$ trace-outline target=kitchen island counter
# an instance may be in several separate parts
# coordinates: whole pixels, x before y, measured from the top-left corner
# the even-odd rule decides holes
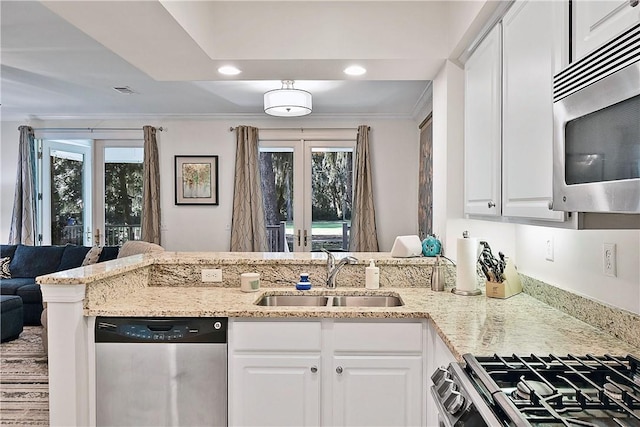
[[[449,291],[456,283],[449,282],[445,291],[436,293],[428,286],[433,258],[393,259],[387,254],[355,254],[358,264],[345,266],[338,276],[338,289],[326,290],[321,283],[326,276],[326,257],[317,254],[251,255],[244,259],[241,254],[168,253],[159,256],[146,254],[39,277],[44,299],[48,304],[50,400],[50,425],[90,425],[93,394],[91,390],[94,354],[94,321],[98,316],[274,318],[292,319],[311,318],[353,319],[359,321],[432,320],[433,328],[458,360],[466,353],[482,356],[490,355],[569,354],[640,354],[640,349],[523,293],[504,300],[477,296],[458,296]],[[404,301],[404,306],[379,308],[363,307],[269,307],[254,304],[261,296],[271,294],[368,294],[397,295]],[[380,290],[364,289],[364,268],[372,257],[380,267]],[[239,273],[248,271],[261,272],[261,289],[252,293],[242,292],[239,287]],[[224,281],[220,283],[203,283],[200,278],[202,268],[222,268]],[[314,287],[309,291],[295,291],[294,284],[301,271],[310,272]]]

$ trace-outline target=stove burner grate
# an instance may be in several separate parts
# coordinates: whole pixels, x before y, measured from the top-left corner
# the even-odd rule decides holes
[[[581,356],[568,355],[564,357],[552,355],[542,357],[534,355],[523,357],[515,355],[508,357],[475,358],[468,356],[477,362],[470,364],[472,368],[483,370],[483,373],[473,375],[494,398],[493,404],[500,407],[498,412],[507,414],[510,419],[526,420],[527,424],[522,425],[545,426],[563,425],[568,426],[629,426],[640,427],[640,384],[636,381],[640,374],[640,360],[633,356],[617,357],[607,355],[596,357],[591,355]],[[495,398],[499,393],[507,393],[508,398],[503,400]]]

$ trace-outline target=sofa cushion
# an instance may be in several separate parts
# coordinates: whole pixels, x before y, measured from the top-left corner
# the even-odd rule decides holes
[[[0,279],[10,279],[11,277],[10,269],[9,265],[10,265],[11,258],[7,256],[7,257],[0,258]]]
[[[76,268],[81,266],[85,257],[87,253],[92,248],[88,247],[75,245],[66,245],[59,265],[57,271],[62,271],[71,269]]]
[[[15,252],[18,245],[6,245],[2,244],[4,245],[0,245],[0,257],[7,257],[11,258],[13,257]]]
[[[59,266],[65,247],[63,246],[32,246],[18,245],[10,264],[11,273],[13,278],[28,277],[35,277],[55,272]]]
[[[103,246],[102,251],[99,258],[98,257],[98,262],[102,262],[112,260],[117,258],[120,248],[119,246]]]
[[[26,285],[31,285],[35,284],[35,278],[13,278],[11,279],[2,279],[0,282],[0,293],[3,295],[17,295],[18,289]]]
[[[42,303],[42,295],[40,285],[34,283],[30,284],[25,284],[17,288],[16,295],[21,297],[24,304],[38,304]],[[39,318],[39,312],[38,315]]]

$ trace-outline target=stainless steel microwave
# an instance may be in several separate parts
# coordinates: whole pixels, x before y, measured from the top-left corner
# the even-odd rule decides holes
[[[608,43],[575,62],[554,76],[553,101],[554,126],[553,167],[553,209],[558,211],[640,214],[640,22]]]

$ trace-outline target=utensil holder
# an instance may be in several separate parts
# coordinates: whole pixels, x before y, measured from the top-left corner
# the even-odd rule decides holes
[[[518,274],[512,261],[508,259],[504,274],[505,278],[502,282],[486,281],[485,293],[487,297],[505,299],[522,292],[522,285]]]

